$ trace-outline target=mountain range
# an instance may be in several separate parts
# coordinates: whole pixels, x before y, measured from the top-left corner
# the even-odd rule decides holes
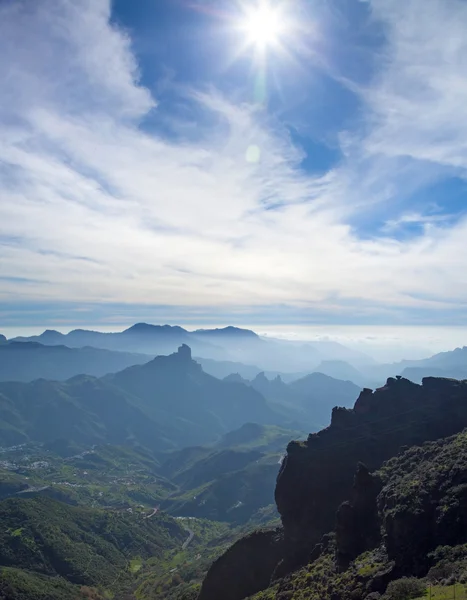
[[[159,356],[146,364],[134,366],[99,379],[82,374],[62,383],[41,379],[29,383],[11,382],[0,383],[0,447],[32,441],[49,442],[58,437],[64,437],[80,445],[91,445],[95,443],[137,443],[158,451],[195,444],[213,442],[223,434],[251,420],[260,423],[275,424],[282,420],[280,416],[256,390],[246,385],[221,381],[205,373],[199,364],[192,360],[190,348],[182,345],[177,352],[169,356]]]
[[[173,353],[180,345],[185,344],[192,348],[194,355],[209,359],[254,364],[259,360],[261,370],[283,372],[309,372],[323,360],[331,359],[342,360],[358,365],[373,364],[373,360],[361,352],[352,350],[336,342],[327,341],[297,342],[261,337],[252,331],[231,326],[220,329],[212,329],[189,331],[179,326],[157,325],[139,323],[121,332],[108,333],[78,329],[65,334],[52,330],[48,330],[37,336],[13,338],[9,341],[26,342],[37,342],[44,345],[63,345],[73,348],[81,348],[87,346],[109,350],[156,355]]]
[[[379,364],[369,355],[332,341],[295,342],[260,336],[250,330],[233,327],[189,331],[179,326],[157,325],[139,323],[121,332],[111,333],[79,329],[63,334],[54,330],[48,330],[37,336],[19,337],[7,340],[3,335],[0,339],[0,381],[11,379],[30,381],[38,377],[61,380],[82,373],[98,376],[117,371],[127,366],[147,362],[150,356],[171,354],[182,344],[189,345],[206,372],[221,379],[235,372],[250,381],[263,371],[270,380],[278,375],[287,383],[313,372],[319,372],[334,378],[352,382],[361,387],[377,387],[384,384],[386,378],[401,375],[419,383],[424,376],[451,377],[461,379],[467,376],[467,348],[459,348],[420,360],[406,360],[394,363]]]
[[[0,339],[0,598],[8,600],[197,600],[323,600],[378,600],[407,600],[424,596],[427,578],[447,588],[467,571],[466,469],[467,381],[467,347],[416,361],[377,365],[371,358],[329,341],[306,343],[263,338],[250,331],[232,327],[191,332],[179,327],[138,324],[119,334],[77,330],[65,335],[50,330],[34,338]]]
[[[59,430],[78,446],[99,443],[138,443],[158,450],[212,442],[219,436],[248,422],[277,425],[315,431],[328,424],[334,404],[351,407],[360,390],[359,386],[316,373],[286,384],[279,375],[270,381],[261,371],[251,381],[233,374],[221,381],[205,372],[197,361],[192,360],[190,347],[183,345],[171,356],[162,355],[150,360],[150,356],[84,347],[48,346],[34,342],[10,342],[0,344],[0,445],[9,445],[31,441],[50,442]],[[132,364],[122,371],[117,367]]]

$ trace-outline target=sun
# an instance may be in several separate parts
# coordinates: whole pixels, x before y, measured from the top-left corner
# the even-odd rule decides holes
[[[274,7],[271,3],[266,0],[262,0],[256,6],[246,9],[242,23],[242,28],[246,34],[248,45],[252,45],[262,49],[279,44],[281,39],[285,32],[286,28],[282,14],[278,7]]]

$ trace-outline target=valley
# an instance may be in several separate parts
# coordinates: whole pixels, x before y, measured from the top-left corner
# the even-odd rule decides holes
[[[57,514],[57,522],[74,520],[74,509],[86,509],[93,518],[115,519],[129,530],[126,539],[132,543],[120,548],[108,565],[101,566],[109,576],[103,580],[86,570],[76,579],[64,578],[78,588],[63,585],[49,598],[58,599],[71,597],[84,587],[91,589],[83,592],[97,598],[124,597],[123,589],[141,599],[183,598],[197,590],[211,562],[238,538],[260,525],[270,526],[278,522],[278,516],[272,505],[278,450],[297,433],[274,427],[251,425],[231,433],[214,446],[193,448],[156,456],[146,450],[122,446],[103,445],[76,452],[77,448],[61,439],[50,445],[28,444],[0,449],[0,500],[17,510],[29,504],[34,515],[41,509]],[[25,562],[21,570],[3,572],[2,585],[12,587],[11,598],[22,598],[23,590],[39,587],[39,581],[51,593],[47,579],[64,573]],[[41,530],[34,528],[25,538],[24,518],[19,517],[21,526],[16,528],[17,521],[7,528],[3,544],[14,542],[17,551],[31,539],[44,538]],[[157,552],[145,540],[145,530],[148,526],[164,540]],[[125,564],[125,574],[113,581],[110,574],[120,570],[119,563]],[[139,530],[143,536],[137,545],[133,544],[133,530]],[[265,472],[258,480],[248,476],[248,470],[254,465],[254,474]],[[93,561],[94,541],[90,548],[81,549]],[[234,485],[225,490],[224,478],[230,478]],[[237,488],[249,484],[250,491]],[[262,463],[260,458],[275,457]],[[77,558],[72,556],[68,559],[74,564]],[[275,468],[269,469],[267,465],[272,462]],[[68,544],[76,545],[73,537]]]
[[[96,351],[78,345],[90,341],[85,331],[72,336],[75,354],[51,342],[64,341],[50,332],[36,340],[3,341],[4,356],[22,356],[12,372],[7,361],[3,368],[22,380],[0,381],[0,508],[4,527],[0,536],[0,591],[7,600],[104,600],[243,600],[248,597],[264,600],[303,599],[318,600],[325,584],[338,600],[364,600],[363,585],[371,592],[380,571],[391,573],[385,585],[401,575],[419,577],[439,564],[432,561],[420,566],[420,549],[407,556],[403,569],[396,565],[403,546],[391,558],[391,546],[382,546],[379,530],[384,527],[389,540],[391,521],[382,508],[385,487],[400,485],[406,465],[428,474],[425,458],[433,451],[415,449],[432,439],[440,456],[438,463],[455,469],[464,451],[462,428],[467,427],[467,393],[464,382],[427,377],[421,386],[400,376],[388,378],[375,392],[363,386],[366,374],[392,368],[421,369],[458,368],[464,354],[455,351],[414,364],[364,366],[361,358],[332,347],[339,359],[317,358],[319,343],[311,347],[321,371],[300,372],[300,359],[284,371],[264,370],[246,362],[239,348],[265,347],[262,339],[234,329],[195,332],[202,344],[222,344],[224,361],[210,358],[192,359],[192,349],[184,343],[171,354],[152,357],[136,351],[136,340],[146,339],[143,350],[153,348],[162,332],[141,325],[121,338],[91,336],[107,349]],[[269,367],[284,349],[281,343],[267,340]],[[90,373],[76,373],[67,379],[68,368],[86,367],[87,355],[92,356]],[[196,336],[163,328],[163,339]],[[104,373],[110,362],[131,361],[123,369]],[[40,362],[51,349],[60,360]],[[436,551],[438,535],[423,552]],[[463,490],[462,468],[454,479]],[[458,547],[463,535],[445,543]],[[51,369],[64,377],[45,378]],[[344,372],[356,380],[335,378]],[[345,365],[344,357],[355,362],[351,369]],[[456,555],[462,566],[462,550],[455,550]],[[33,371],[45,376],[29,380]]]

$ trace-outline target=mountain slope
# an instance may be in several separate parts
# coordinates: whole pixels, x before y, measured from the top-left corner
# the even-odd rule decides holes
[[[280,464],[283,447],[300,432],[284,430],[278,427],[249,423],[239,429],[228,433],[218,442],[210,447],[196,447],[170,453],[168,459],[162,464],[160,472],[172,481],[180,486],[180,490],[173,494],[163,502],[162,506],[172,514],[213,519],[217,521],[228,521],[235,524],[247,522],[259,510],[272,505],[274,487]]]
[[[136,557],[142,559],[160,556],[166,551],[180,546],[186,537],[186,532],[170,517],[159,513],[150,519],[143,519],[141,515],[70,506],[47,498],[9,499],[0,502],[0,517],[2,524],[0,535],[0,565],[44,575],[50,578],[58,576],[75,585],[100,586],[104,588],[122,590],[132,579],[130,560]]]
[[[269,380],[262,371],[251,382],[245,382],[255,389],[274,405],[276,410],[282,410],[285,419],[287,414],[298,424],[310,431],[317,431],[330,423],[332,410],[335,406],[352,407],[362,388],[349,381],[342,381],[320,373],[312,373],[289,383],[285,383],[280,376]],[[242,381],[239,375],[231,375],[224,381]]]
[[[290,430],[276,426],[266,425],[261,425],[257,423],[247,423],[238,429],[226,433],[215,445],[216,448],[235,448],[241,450],[250,450],[254,449],[266,453],[273,453],[282,452],[290,440],[295,439],[305,434],[303,432],[295,430]]]
[[[138,405],[150,416],[160,423],[179,427],[184,433],[183,446],[214,442],[222,434],[239,427],[249,421],[274,424],[279,422],[280,418],[258,392],[242,384],[221,381],[205,373],[199,364],[192,360],[190,348],[184,345],[177,353],[169,356],[160,356],[145,365],[132,367],[116,374],[106,377],[106,381],[138,398]]]
[[[201,364],[205,372],[222,380],[232,374],[236,373],[248,380],[253,379],[256,375],[262,371],[262,369],[252,364],[247,364],[230,361],[222,361],[200,357],[196,357],[195,360]]]
[[[0,382],[0,446],[8,446],[29,441],[50,442],[60,437],[82,446],[104,443],[119,444],[137,443],[156,451],[185,446],[215,442],[221,435],[250,421],[275,424],[282,419],[258,392],[243,384],[223,382],[203,372],[201,366],[191,359],[190,349],[183,345],[178,352],[169,356],[161,356],[144,365],[138,365],[99,379],[87,376],[77,376],[65,382],[38,380],[30,383]]]
[[[111,372],[118,371],[135,364],[141,364],[147,362],[151,357],[147,355],[116,352],[89,347],[77,348],[71,348],[61,345],[45,345],[34,342],[8,342],[0,345],[0,381],[19,381],[28,382],[36,379],[65,380],[80,374],[84,374],[99,377]]]
[[[185,492],[173,495],[162,503],[162,507],[173,515],[178,516],[191,516],[218,521],[225,521],[236,525],[246,523],[258,511],[272,504],[275,484],[280,465],[280,455],[264,455],[250,461],[241,468],[232,470],[233,458],[239,459],[241,453],[237,452],[229,456],[225,454],[221,456],[208,458],[211,463],[216,457],[219,468],[224,460],[227,465],[226,470],[212,471],[213,479]],[[253,453],[243,453],[245,461],[254,457]]]
[[[136,440],[142,445],[161,451],[176,446],[169,440],[176,438],[176,430],[172,427],[161,428],[159,424],[149,418],[136,404],[135,400],[131,395],[103,380],[85,376],[78,376],[66,382],[39,380],[29,383],[6,382],[0,383],[0,446],[9,446],[29,441],[50,442],[59,438],[65,438],[81,446],[87,447],[97,443],[130,443]]]
[[[346,381],[352,381],[356,386],[364,387],[367,383],[366,377],[356,368],[351,364],[342,360],[324,360],[313,370],[317,373],[321,373],[336,379]]]

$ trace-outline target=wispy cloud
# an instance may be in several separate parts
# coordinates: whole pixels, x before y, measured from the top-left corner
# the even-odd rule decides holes
[[[385,232],[361,238],[355,224],[373,204],[394,202],[447,172],[463,173],[467,164],[465,71],[467,44],[463,30],[467,15],[464,2],[453,0],[447,8],[442,0],[372,1],[373,15],[387,27],[387,44],[379,73],[369,88],[360,91],[368,110],[361,129],[346,136],[345,160],[322,177],[311,176],[301,169],[302,150],[294,146],[284,126],[250,105],[233,105],[215,90],[188,90],[186,99],[215,125],[185,137],[185,122],[171,123],[179,135],[171,137],[151,132],[140,124],[149,113],[156,124],[163,116],[153,95],[138,83],[138,68],[128,36],[111,24],[108,0],[44,0],[33,4],[20,0],[0,7],[0,77],[5,83],[0,90],[0,250],[1,302],[27,301],[181,306],[180,314],[211,307],[233,310],[238,307],[284,306],[348,316],[356,310],[385,313],[390,321],[395,313],[423,308],[436,314],[467,301],[467,283],[459,275],[467,265],[464,251],[467,223],[460,219],[449,225],[406,207],[387,207]],[[402,241],[388,234],[411,216],[431,225],[419,235]]]
[[[366,141],[366,151],[372,153],[379,153],[389,156],[406,156],[461,170],[465,174],[467,166],[467,67],[467,40],[465,34],[465,26],[467,22],[467,4],[461,0],[446,2],[440,0],[396,2],[392,0],[372,0],[374,16],[385,24],[389,41],[384,57],[385,67],[367,99],[373,113],[372,130]]]

